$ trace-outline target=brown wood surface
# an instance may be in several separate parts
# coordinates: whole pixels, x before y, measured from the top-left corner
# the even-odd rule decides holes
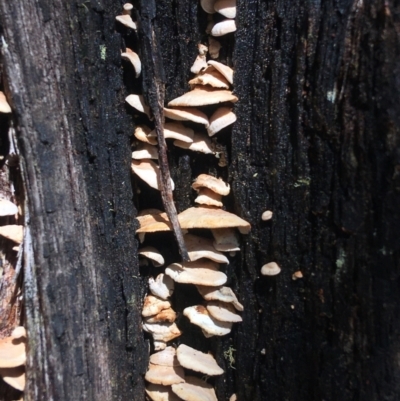
[[[399,290],[400,184],[400,78],[400,5],[395,0],[289,1],[238,0],[237,32],[222,39],[221,61],[235,68],[234,90],[239,99],[234,109],[239,119],[232,130],[217,135],[229,161],[228,167],[219,167],[215,157],[195,154],[169,146],[170,171],[177,187],[174,193],[178,213],[193,204],[194,192],[190,190],[191,179],[206,171],[228,180],[232,188],[225,207],[251,222],[252,233],[242,237],[242,250],[225,270],[234,289],[245,308],[242,324],[237,324],[229,337],[207,339],[181,315],[177,323],[184,333],[180,341],[214,352],[227,373],[215,381],[219,400],[227,400],[235,392],[239,401],[267,400],[330,401],[396,401],[400,398],[399,371],[400,294]],[[142,92],[142,83],[119,58],[124,45],[142,52],[138,36],[113,22],[123,4],[109,0],[85,2],[0,1],[0,21],[6,46],[2,47],[3,75],[12,104],[22,158],[29,211],[29,232],[25,258],[25,302],[30,351],[26,400],[144,400],[143,381],[148,352],[140,326],[141,302],[151,268],[138,268],[135,237],[135,208],[162,207],[160,194],[134,179],[132,192],[130,173],[130,144],[134,112],[123,104],[126,94]],[[195,0],[157,0],[154,24],[163,59],[166,102],[189,90],[190,67],[197,55],[197,43],[203,39],[208,19]],[[169,263],[180,257],[172,235],[155,235],[146,241],[160,245]],[[175,290],[174,305],[177,312],[199,300],[193,288],[181,285]],[[283,269],[279,277],[260,277],[262,264],[275,260]],[[263,223],[259,217],[266,208],[274,212],[273,220]],[[292,273],[301,269],[304,278],[293,282]]]

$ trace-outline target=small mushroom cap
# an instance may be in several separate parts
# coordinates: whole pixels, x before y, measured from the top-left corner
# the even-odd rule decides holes
[[[138,148],[138,149],[133,152],[132,153],[132,158],[136,160],[149,159],[158,159],[158,151],[156,147],[147,143],[142,143]]]
[[[295,281],[299,279],[302,279],[303,277],[303,275],[301,271],[300,270],[295,272],[294,272],[292,276],[292,279]]]
[[[185,401],[218,401],[213,386],[196,377],[187,376],[185,379],[185,383],[181,383],[172,385],[172,391],[180,398]]]
[[[26,329],[22,326],[18,326],[14,328],[11,334],[11,338],[12,336],[15,340],[16,339],[26,338]]]
[[[217,37],[225,35],[236,31],[236,25],[235,20],[231,19],[227,19],[214,25],[211,31],[211,35]]]
[[[213,14],[217,11],[214,9],[214,5],[216,0],[200,0],[200,2],[201,6],[206,13],[211,14]]]
[[[206,354],[184,344],[180,344],[176,351],[178,360],[182,367],[211,376],[220,375],[224,373],[224,370],[218,366],[217,362],[211,354]]]
[[[227,80],[230,84],[233,84],[233,69],[221,63],[214,60],[209,60],[207,65],[211,65],[221,73]]]
[[[199,188],[198,195],[196,199],[195,200],[196,203],[201,204],[212,206],[221,207],[224,205],[221,201],[222,196],[216,193],[208,188]]]
[[[207,130],[209,136],[212,136],[226,127],[232,124],[236,121],[237,117],[236,117],[235,113],[233,113],[231,108],[227,107],[221,107],[214,112],[210,119],[210,124]]]
[[[8,200],[4,199],[0,199],[0,216],[9,216],[14,215],[18,213],[18,208],[15,204]]]
[[[126,47],[126,51],[121,54],[121,57],[131,63],[135,70],[135,74],[136,78],[140,76],[141,70],[141,62],[139,57],[137,53]]]
[[[199,292],[205,300],[210,301],[216,300],[228,303],[232,303],[235,308],[239,311],[243,311],[243,305],[239,303],[237,298],[233,291],[230,287],[222,287],[204,286],[196,285]]]
[[[147,386],[145,390],[147,395],[149,396],[152,401],[181,401],[181,400],[176,394],[172,392],[172,390],[168,385],[168,387],[151,383]]]
[[[130,14],[131,10],[133,9],[133,5],[130,3],[125,3],[123,6],[123,13],[126,14]]]
[[[158,341],[166,343],[181,335],[181,332],[175,323],[148,323],[146,318],[144,319],[143,326],[143,330],[151,334],[154,341]]]
[[[219,57],[219,52],[222,46],[221,46],[220,42],[213,38],[214,37],[209,36],[208,40],[209,42],[209,53],[211,58],[215,59]]]
[[[238,240],[235,229],[231,228],[223,228],[219,229],[215,229],[211,230],[215,240],[212,245],[218,250],[224,252],[240,251],[239,243]]]
[[[168,322],[173,323],[176,319],[176,313],[172,308],[168,308],[163,310],[157,314],[153,316],[147,318],[146,322],[149,323],[157,323]]]
[[[167,346],[163,351],[155,353],[150,356],[150,363],[155,365],[168,366],[180,366],[180,364],[177,358],[175,348],[171,346]]]
[[[190,234],[186,234],[184,237],[185,244],[188,252],[189,257],[192,262],[204,258],[206,258],[218,263],[224,263],[229,264],[229,261],[227,257],[213,247],[212,240],[194,235]]]
[[[9,104],[6,99],[5,95],[1,90],[0,93],[0,113],[11,113],[12,111],[12,110]]]
[[[165,269],[165,273],[169,276],[176,282],[186,284],[194,284],[210,286],[216,286],[223,285],[227,280],[227,276],[222,272],[218,271],[218,265],[213,262],[205,260],[200,260],[193,262],[188,262],[184,264],[174,263],[170,265]]]
[[[154,266],[157,267],[164,265],[165,262],[163,257],[160,253],[156,248],[151,246],[141,248],[138,250],[138,254],[147,258],[151,260],[152,261]]]
[[[224,102],[237,102],[238,98],[234,95],[228,90],[215,90],[214,88],[207,86],[196,86],[192,91],[188,92],[181,96],[173,100],[168,103],[169,106],[180,106],[184,107],[193,106],[202,106],[216,104]]]
[[[184,308],[183,314],[189,318],[190,322],[200,327],[209,334],[218,336],[222,336],[227,334],[231,331],[232,323],[230,322],[222,322],[217,320],[212,317],[204,306],[200,305]]]
[[[155,352],[156,351],[160,351],[165,349],[166,347],[166,343],[164,341],[160,341],[156,340],[153,339],[153,344]]]
[[[242,322],[242,318],[235,312],[235,308],[229,303],[225,303],[220,301],[209,301],[206,306],[207,310],[212,317],[220,321],[227,322]]]
[[[6,225],[0,227],[0,235],[18,244],[21,244],[23,239],[23,226],[21,225]]]
[[[157,276],[155,280],[151,277],[149,279],[149,289],[153,295],[157,297],[165,300],[173,294],[174,288],[174,281],[168,276],[162,273]]]
[[[13,368],[19,366],[24,365],[26,361],[26,347],[24,339],[16,339],[12,337],[7,337],[0,340],[0,368]]]
[[[214,67],[210,66],[207,69],[189,81],[189,85],[209,85],[216,88],[220,88],[229,89],[229,83],[223,75],[217,70]]]
[[[145,113],[149,118],[150,116],[150,109],[146,104],[142,95],[132,94],[128,96],[127,96],[125,100],[130,106],[134,108],[140,112]]]
[[[149,136],[151,129],[145,126],[137,126],[135,130],[134,135],[137,139],[143,142],[147,143],[151,145],[157,145],[157,139]]]
[[[236,0],[217,0],[214,6],[215,11],[216,11],[221,14],[227,18],[235,18],[236,16]]]
[[[20,367],[8,368],[0,368],[0,375],[7,384],[20,391],[24,391],[25,387],[26,378],[25,373],[25,367],[23,366],[18,366]]]
[[[206,174],[200,174],[195,180],[192,185],[192,188],[197,191],[201,188],[207,188],[211,190],[220,195],[225,196],[229,194],[230,190],[230,186],[223,181],[222,179],[214,177],[210,175]]]
[[[147,317],[156,315],[162,311],[162,310],[171,308],[171,305],[169,301],[163,300],[156,297],[152,295],[145,296],[142,314],[143,317]]]
[[[160,190],[160,173],[159,166],[154,163],[153,161],[149,160],[142,160],[138,161],[136,160],[132,160],[131,167],[133,172],[137,175],[151,187],[155,189]],[[171,183],[172,191],[174,188],[174,183],[171,178]]]
[[[269,276],[273,276],[279,274],[281,271],[281,269],[276,262],[270,262],[270,263],[263,265],[261,270],[261,274],[264,275]]]
[[[132,29],[136,30],[137,28],[137,26],[135,22],[134,22],[129,14],[122,14],[124,15],[116,16],[116,20],[120,23],[129,28]]]
[[[165,385],[165,386],[185,382],[184,375],[184,371],[182,367],[178,366],[169,366],[155,365],[150,362],[148,370],[145,375],[145,380],[151,383]]]
[[[183,124],[175,122],[164,123],[164,131],[163,129],[165,140],[170,138],[180,140],[184,142],[191,143],[193,142],[194,130],[188,127],[185,127]],[[151,137],[158,137],[155,129],[148,135]]]
[[[195,108],[183,107],[178,108],[173,109],[169,108],[164,108],[164,116],[173,120],[184,121],[190,121],[201,124],[205,125],[207,129],[209,122],[207,115],[201,111]]]
[[[198,74],[199,73],[203,70],[207,68],[207,64],[206,57],[205,55],[198,55],[196,58],[194,63],[191,68],[191,72],[194,74]]]
[[[268,210],[264,212],[263,212],[261,217],[263,221],[266,221],[272,219],[273,213],[273,212]]]
[[[193,138],[193,142],[191,143],[184,142],[179,140],[174,140],[174,145],[181,148],[186,149],[197,152],[200,152],[206,154],[215,154],[214,147],[214,146],[207,136],[203,134],[195,133]]]

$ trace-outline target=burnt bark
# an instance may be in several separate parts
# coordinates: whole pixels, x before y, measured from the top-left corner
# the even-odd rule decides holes
[[[240,400],[397,400],[399,396],[399,300],[400,168],[399,135],[400,7],[394,0],[344,0],[340,2],[238,0],[237,32],[220,39],[223,46],[219,60],[234,67],[234,93],[240,98],[234,109],[238,119],[233,128],[218,134],[218,141],[228,160],[228,167],[220,167],[215,157],[195,154],[168,145],[169,164],[176,187],[174,196],[178,212],[194,204],[190,183],[199,173],[208,172],[228,180],[232,188],[225,207],[252,222],[251,234],[242,237],[242,250],[225,269],[231,285],[244,305],[243,320],[229,336],[207,340],[181,316],[177,325],[185,332],[179,341],[214,352],[227,373],[215,381],[219,400],[226,400],[235,392]],[[132,120],[122,101],[127,94],[143,91],[141,80],[134,80],[125,64],[121,70],[120,51],[125,45],[142,51],[137,35],[114,24],[122,4],[92,1],[87,3],[31,0],[11,3],[0,0],[0,20],[6,45],[2,49],[3,71],[13,108],[24,173],[29,214],[25,256],[25,304],[29,343],[27,399],[144,399],[143,376],[147,362],[147,349],[140,326],[140,307],[150,269],[139,269],[137,259],[135,208],[162,207],[160,194],[135,180],[132,191],[129,169]],[[157,0],[154,27],[164,66],[166,103],[187,91],[191,65],[197,54],[197,43],[206,39],[207,17],[195,0]],[[147,239],[164,247],[166,261],[177,261],[179,254],[171,233]],[[194,289],[178,285],[173,302],[178,311],[198,300]],[[268,278],[259,275],[262,264],[275,260],[283,269],[280,275]],[[272,221],[261,222],[261,214],[266,208],[275,212]],[[292,273],[301,270],[304,279],[292,280]],[[140,22],[141,10],[137,1],[137,17]]]

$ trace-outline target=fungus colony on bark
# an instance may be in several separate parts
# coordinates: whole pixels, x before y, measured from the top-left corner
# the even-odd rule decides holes
[[[167,344],[182,334],[175,322],[177,315],[171,304],[175,283],[195,285],[204,300],[202,304],[187,307],[182,311],[191,323],[200,327],[205,337],[229,335],[234,323],[242,322],[242,317],[236,312],[244,310],[232,289],[226,286],[227,275],[219,270],[219,266],[230,264],[224,253],[228,253],[232,256],[240,250],[237,229],[244,235],[250,232],[250,224],[239,217],[222,209],[223,205],[222,198],[230,193],[230,186],[221,179],[205,174],[200,174],[191,186],[197,192],[196,205],[178,214],[178,220],[184,234],[184,239],[190,261],[186,263],[177,262],[169,264],[162,273],[148,279],[149,293],[145,298],[142,313],[144,330],[152,336],[154,349],[145,378],[148,383],[146,394],[153,400],[217,400],[213,387],[200,378],[185,374],[184,369],[211,376],[224,374],[211,353],[204,353],[181,343],[177,348]],[[198,55],[191,69],[195,77],[188,82],[192,89],[169,103],[164,109],[164,138],[173,140],[173,145],[187,150],[220,156],[216,150],[216,141],[209,139],[237,120],[231,105],[239,100],[232,92],[233,69],[215,60],[218,56],[221,44],[210,35],[207,46],[198,44]],[[132,172],[154,189],[160,190],[160,172],[158,164],[157,132],[146,124],[138,124],[135,130],[134,135],[139,144],[132,154]],[[229,19],[209,26],[209,33],[213,36],[219,36],[235,31],[236,1],[201,1],[201,6],[209,15],[218,12]],[[151,233],[172,231],[172,226],[166,213],[156,209],[145,209],[138,212],[139,227],[137,233],[142,244],[145,240],[145,236]],[[164,266],[165,259],[155,247],[147,245],[138,250],[142,264],[150,260],[154,267]],[[127,103],[151,121],[151,111],[141,94],[131,94],[126,99]],[[132,63],[137,77],[142,69],[139,57],[132,49],[127,49],[121,56]],[[117,17],[117,21],[132,29],[137,27],[130,15],[131,5],[125,3],[123,15]],[[212,236],[206,238],[188,231],[192,229],[210,229]],[[216,105],[210,117],[200,107]],[[219,166],[225,166],[224,161],[220,159]]]
[[[18,390],[23,391],[25,386],[26,339],[26,333],[25,328],[21,326],[16,326],[13,330],[10,336],[0,339],[0,375],[4,381],[13,387]],[[0,236],[10,242],[10,247],[13,252],[18,252],[18,259],[21,253],[20,249],[23,239],[23,226],[15,224],[0,225]],[[17,222],[17,217],[19,213],[18,207],[11,201],[4,198],[0,200],[0,218],[11,219]],[[3,92],[0,91],[0,113],[11,113],[12,111]],[[5,280],[5,276],[2,272],[2,280]],[[0,261],[3,266],[3,258]],[[9,155],[11,160],[13,155]],[[3,257],[3,252],[0,253]]]

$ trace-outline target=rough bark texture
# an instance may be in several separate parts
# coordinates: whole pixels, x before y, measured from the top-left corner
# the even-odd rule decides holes
[[[400,394],[398,361],[400,321],[399,265],[400,203],[400,171],[399,134],[400,118],[399,57],[400,7],[394,0],[344,0],[339,2],[239,0],[236,37],[224,37],[220,60],[235,67],[234,90],[240,99],[235,108],[238,119],[231,134],[224,132],[217,137],[229,160],[228,168],[219,167],[213,156],[203,156],[170,147],[169,158],[178,212],[194,204],[189,182],[200,172],[209,172],[229,180],[233,190],[225,205],[252,223],[252,234],[243,237],[243,248],[226,269],[231,284],[245,307],[242,324],[237,324],[231,336],[207,340],[182,317],[177,324],[185,331],[181,340],[205,350],[212,349],[228,373],[215,381],[219,400],[226,400],[235,392],[240,400],[397,400]],[[120,59],[121,35],[128,46],[141,48],[135,35],[113,24],[122,6],[108,1],[88,3],[28,1],[23,3],[0,1],[1,21],[8,48],[3,49],[4,69],[14,109],[25,170],[34,260],[26,253],[25,291],[30,350],[27,398],[53,400],[144,399],[142,378],[147,352],[140,329],[140,306],[145,283],[136,278],[138,273],[129,169],[131,124],[123,105],[124,94]],[[157,0],[156,30],[165,68],[166,102],[187,91],[191,67],[208,21],[196,0]],[[160,194],[135,181],[134,202],[139,209],[161,206]],[[174,299],[177,311],[191,304],[196,297],[194,289],[178,285]],[[164,245],[167,262],[178,256],[172,235],[154,236],[148,241]],[[259,276],[262,264],[275,260],[283,269],[279,276],[267,278]],[[142,84],[125,73],[124,80],[130,93],[139,93]],[[266,208],[274,212],[273,220],[263,223],[259,217]],[[293,282],[292,273],[300,269],[305,278]],[[153,270],[141,269],[142,278]]]

